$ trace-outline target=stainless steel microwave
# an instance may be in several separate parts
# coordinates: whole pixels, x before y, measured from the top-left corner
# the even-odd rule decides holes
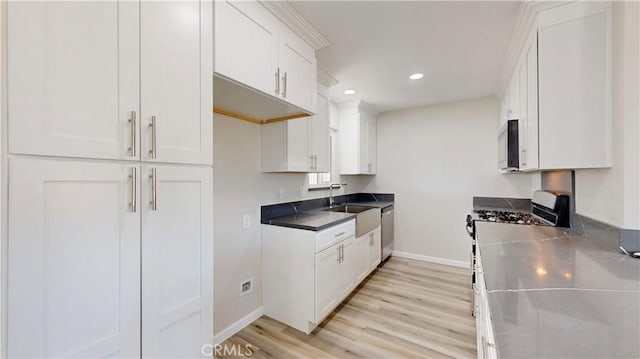
[[[519,122],[516,118],[508,121],[500,128],[498,135],[498,169],[506,171],[515,171],[519,170]]]

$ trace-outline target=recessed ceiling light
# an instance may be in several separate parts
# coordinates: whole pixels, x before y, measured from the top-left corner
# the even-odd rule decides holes
[[[352,95],[356,93],[356,90],[352,89],[348,89],[344,91],[344,94],[347,95]]]
[[[423,78],[424,75],[421,73],[414,73],[416,74],[412,74],[408,77],[412,80],[417,80]]]

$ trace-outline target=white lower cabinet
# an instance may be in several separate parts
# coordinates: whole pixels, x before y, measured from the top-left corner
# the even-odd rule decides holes
[[[365,235],[355,239],[355,219],[318,232],[263,224],[263,302],[265,315],[280,321],[307,334],[326,318],[380,262],[381,251],[380,242],[380,227]]]
[[[477,357],[480,359],[488,358],[493,359],[497,358],[496,344],[493,330],[488,302],[488,296],[481,262],[480,253],[478,252],[476,259],[476,286],[473,295],[475,296],[474,300],[476,320],[477,342]]]
[[[368,276],[381,262],[381,227],[377,227],[377,228],[355,239],[355,245],[357,253],[366,253],[363,255],[359,255],[355,258],[356,262],[354,265],[356,274],[355,276],[358,283]]]
[[[139,163],[104,163],[47,159],[9,158],[8,263],[7,352],[9,357],[139,357],[141,353],[145,357],[200,357],[201,345],[213,341],[212,254],[212,169],[203,167],[146,166]]]

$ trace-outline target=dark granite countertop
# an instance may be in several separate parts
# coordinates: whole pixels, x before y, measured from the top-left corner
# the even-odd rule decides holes
[[[607,233],[597,232],[586,235],[570,230],[550,227],[481,222],[476,222],[478,244],[483,267],[494,332],[499,356],[503,358],[611,358],[615,357],[640,358],[640,260],[616,252],[616,243],[604,238]]]
[[[339,212],[325,211],[318,209],[296,214],[277,217],[264,222],[263,224],[275,225],[306,230],[319,231],[330,227],[356,218],[355,214]]]
[[[339,212],[325,211],[328,208],[329,198],[325,197],[294,202],[283,203],[261,206],[261,223],[314,231],[319,231],[340,223],[356,218],[355,214]],[[394,204],[394,194],[374,193],[357,193],[333,197],[337,205],[357,205],[382,209]]]

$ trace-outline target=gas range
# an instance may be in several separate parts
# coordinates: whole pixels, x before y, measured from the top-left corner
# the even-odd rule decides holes
[[[530,213],[492,210],[475,210],[476,220],[491,222],[512,224],[533,225],[540,225],[553,226],[552,223],[545,220]]]
[[[570,228],[570,199],[568,194],[548,191],[537,191],[533,194],[530,211],[514,211],[504,208],[479,209],[466,216],[466,229],[472,240],[471,243],[470,262],[471,270],[471,287],[475,293],[476,279],[477,237],[476,228],[476,222],[481,221],[510,224],[529,225],[552,226]],[[471,312],[475,317],[475,294],[473,294],[471,304]]]

